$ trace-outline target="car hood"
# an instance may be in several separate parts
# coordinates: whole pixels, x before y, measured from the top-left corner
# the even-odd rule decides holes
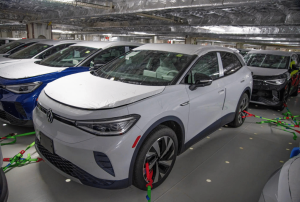
[[[283,74],[289,70],[285,69],[275,69],[267,68],[253,67],[249,67],[248,65],[248,69],[249,68],[252,73],[253,71],[253,75],[264,76],[275,76]]]
[[[90,74],[90,72],[85,72],[83,73],[79,73],[61,78],[55,81],[48,84],[45,89],[45,93],[51,98],[61,103],[71,106],[84,109],[101,109],[118,107],[132,103],[163,92],[166,86],[151,86],[137,85],[119,82],[106,79],[95,76]]]
[[[0,65],[3,64],[14,62],[22,61],[22,59],[13,59],[5,57],[1,56],[3,57],[0,57]]]
[[[33,77],[46,74],[63,71],[67,67],[52,67],[36,64],[32,61],[27,61],[25,62],[15,62],[11,64],[6,64],[0,65],[0,77],[8,79],[20,79]]]

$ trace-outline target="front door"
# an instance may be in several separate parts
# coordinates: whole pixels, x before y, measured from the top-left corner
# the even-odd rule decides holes
[[[210,52],[199,58],[199,59],[192,68],[185,80],[185,83],[187,83],[186,88],[189,98],[189,103],[190,109],[188,127],[188,133],[186,136],[186,142],[190,141],[192,142],[197,141],[219,128],[221,125],[221,114],[225,97],[225,89],[222,82],[220,78],[220,69],[217,54],[216,52]],[[194,90],[190,90],[189,85],[195,83],[195,79],[194,77],[195,73],[200,73],[205,74],[211,77],[213,81],[211,85],[203,87],[199,87]]]

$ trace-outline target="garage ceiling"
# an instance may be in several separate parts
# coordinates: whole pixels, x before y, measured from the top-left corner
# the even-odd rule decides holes
[[[79,1],[71,0],[0,0],[0,29],[13,30],[25,30],[25,23],[47,23],[52,22],[54,29],[72,31],[79,34],[91,33],[131,34],[169,36],[189,36],[207,39],[216,39],[228,41],[255,42],[268,43],[274,41],[299,46],[300,32],[300,0],[294,0],[213,0],[139,0],[141,1],[117,0],[108,1],[94,0]],[[20,24],[13,24],[16,22]]]

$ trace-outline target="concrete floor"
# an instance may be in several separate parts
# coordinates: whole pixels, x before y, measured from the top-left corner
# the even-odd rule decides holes
[[[265,124],[261,125],[254,123],[261,120],[251,117],[246,120],[245,124],[241,127],[236,129],[223,127],[195,145],[177,158],[174,168],[166,181],[158,188],[152,191],[152,201],[159,202],[198,202],[253,202],[258,201],[262,188],[272,173],[282,166],[284,162],[288,160],[290,152],[294,147],[299,146],[300,136],[295,142],[290,134]],[[6,174],[10,193],[8,202],[58,202],[62,201],[67,202],[83,201],[91,202],[95,201],[108,202],[116,201],[129,202],[139,202],[146,201],[146,192],[140,190],[132,186],[121,190],[105,190],[94,188],[72,182],[65,182],[66,178],[53,170],[43,162],[39,163],[33,163],[23,167],[15,168]],[[12,157],[27,146],[29,144],[34,141],[35,136],[19,137],[15,145],[2,146],[3,157]],[[262,106],[251,105],[249,111],[257,115],[270,118],[280,117],[281,113],[272,109]],[[12,132],[22,133],[33,131],[33,128],[25,128],[7,125],[5,126],[0,122],[0,136],[4,136]],[[289,99],[288,106],[295,115],[300,115],[300,96]],[[38,155],[32,147],[29,151],[34,157]]]

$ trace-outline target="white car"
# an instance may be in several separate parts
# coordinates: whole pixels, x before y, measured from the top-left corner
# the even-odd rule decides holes
[[[0,38],[0,46],[1,46],[5,44],[18,40],[22,39],[20,38]]]
[[[45,41],[45,39],[23,39],[19,40],[13,41],[1,46],[0,49],[0,61],[2,57],[8,56],[27,47],[33,44],[38,42]]]
[[[14,62],[18,62],[31,61],[39,61],[55,53],[81,41],[67,40],[44,40],[44,41],[36,43],[30,46],[10,55],[6,57],[1,57],[0,60],[0,68],[2,64],[6,64]]]
[[[227,48],[208,46],[204,47],[192,45],[148,44],[136,48],[131,52],[109,63],[95,71],[76,74],[59,79],[47,85],[38,98],[38,104],[33,113],[33,120],[37,134],[36,143],[36,148],[38,152],[47,163],[60,173],[77,182],[94,187],[115,189],[127,187],[132,184],[141,189],[146,190],[147,179],[144,165],[149,164],[150,170],[153,174],[154,188],[160,185],[167,177],[171,171],[177,156],[183,152],[196,142],[228,123],[235,128],[242,125],[244,121],[242,110],[247,109],[252,89],[252,76],[240,55]]]

